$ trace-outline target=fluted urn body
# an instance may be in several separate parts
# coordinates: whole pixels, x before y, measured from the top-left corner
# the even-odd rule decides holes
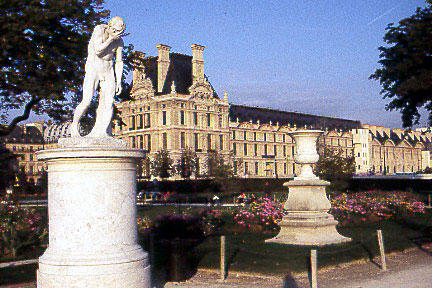
[[[299,130],[290,133],[294,140],[296,144],[297,151],[294,157],[295,162],[301,165],[301,170],[299,174],[295,179],[319,179],[313,172],[313,165],[319,160],[319,156],[317,152],[317,146],[316,144],[319,137],[323,132],[319,130]]]

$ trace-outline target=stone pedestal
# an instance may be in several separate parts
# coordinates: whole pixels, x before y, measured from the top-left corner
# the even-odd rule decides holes
[[[279,224],[281,228],[279,234],[275,237],[265,241],[272,243],[299,245],[320,246],[332,244],[336,244],[351,241],[351,239],[343,236],[338,233],[336,229],[337,222],[332,215],[327,212],[332,206],[326,196],[326,188],[330,183],[319,179],[311,180],[293,180],[284,184],[289,190],[288,198],[283,208],[289,212]]]
[[[139,149],[129,149],[117,146],[95,146],[84,147],[68,147],[37,152],[38,159],[48,161],[48,203],[49,225],[49,247],[39,259],[39,269],[37,273],[37,288],[79,288],[150,287],[150,268],[147,255],[137,243],[135,186],[136,168],[136,161],[144,155]]]

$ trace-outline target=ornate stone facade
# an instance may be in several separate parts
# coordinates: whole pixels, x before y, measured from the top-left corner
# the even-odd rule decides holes
[[[200,164],[204,161],[209,151],[218,151],[225,156],[231,155],[230,159],[236,162],[237,174],[244,177],[292,177],[298,170],[293,158],[295,148],[292,138],[286,133],[300,129],[320,129],[325,131],[319,142],[329,147],[342,150],[344,156],[355,156],[356,174],[382,174],[413,173],[430,166],[430,146],[432,134],[428,131],[416,131],[408,133],[403,130],[364,125],[357,121],[229,104],[227,92],[221,100],[204,73],[203,46],[195,44],[191,46],[193,56],[170,53],[170,47],[166,45],[158,45],[159,57],[146,57],[141,53],[137,54],[145,64],[135,69],[133,79],[132,100],[117,104],[122,120],[114,125],[114,136],[127,141],[130,147],[143,148],[151,159],[160,149],[167,149],[174,160],[179,158],[182,149],[188,147],[194,149],[200,159]]]

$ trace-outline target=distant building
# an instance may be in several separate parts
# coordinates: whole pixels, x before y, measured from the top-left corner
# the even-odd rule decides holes
[[[208,153],[215,150],[226,156],[230,154],[241,169],[238,174],[244,177],[292,177],[298,168],[294,161],[295,146],[287,132],[299,129],[321,129],[325,131],[319,142],[329,147],[341,149],[344,156],[355,156],[356,174],[381,174],[414,173],[430,166],[431,131],[406,131],[362,124],[357,121],[261,108],[230,104],[226,91],[221,99],[212,86],[204,72],[203,46],[195,44],[191,46],[193,56],[171,53],[168,45],[158,45],[158,57],[146,57],[138,52],[135,56],[143,59],[144,66],[135,68],[133,77],[132,100],[117,104],[122,121],[115,123],[113,132],[115,136],[124,140],[132,147],[144,149],[151,159],[160,149],[169,149],[172,159],[179,159],[182,149],[189,147],[194,149],[202,164]],[[150,171],[145,166],[143,171]]]
[[[35,156],[36,151],[44,149],[43,131],[45,126],[44,122],[33,123],[18,125],[7,137],[0,137],[0,140],[5,147],[17,155],[18,165],[17,169],[25,173],[27,177],[27,181],[37,184],[45,167],[44,163],[38,162]]]

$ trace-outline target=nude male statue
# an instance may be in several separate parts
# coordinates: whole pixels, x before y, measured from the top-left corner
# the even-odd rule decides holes
[[[126,26],[122,18],[118,17],[113,17],[108,24],[102,24],[95,27],[88,45],[88,57],[85,66],[85,76],[83,84],[83,97],[81,102],[77,107],[75,111],[71,128],[71,137],[81,137],[79,133],[79,122],[89,106],[98,84],[100,85],[100,91],[99,102],[96,114],[96,121],[92,130],[86,137],[108,137],[111,135],[110,126],[113,110],[114,94],[120,94],[122,89],[121,84],[121,78],[123,71],[122,53],[124,44],[121,38],[122,34],[125,30]],[[115,55],[116,61],[114,69],[113,67],[113,59]]]

